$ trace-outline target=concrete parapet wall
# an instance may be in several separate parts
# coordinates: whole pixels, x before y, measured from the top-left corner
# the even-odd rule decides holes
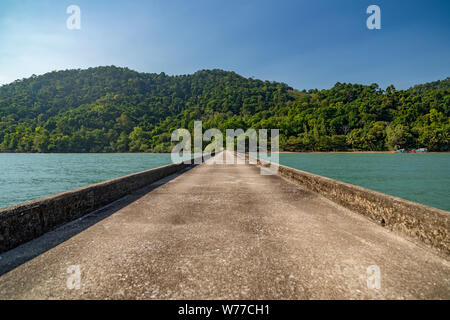
[[[33,239],[51,230],[60,225],[74,220],[121,198],[132,192],[137,190],[165,177],[191,166],[191,164],[179,163],[181,164],[172,164],[136,173],[88,186],[54,195],[48,197],[25,203],[0,209],[0,253],[11,249],[17,246]]]
[[[445,256],[450,256],[450,213],[446,211],[413,202],[339,181],[303,171],[281,165],[279,166],[278,174],[283,177],[312,191],[322,195],[327,198],[353,211],[363,215],[386,228],[421,242],[436,249]],[[262,166],[267,166],[271,163],[257,159],[258,164]]]

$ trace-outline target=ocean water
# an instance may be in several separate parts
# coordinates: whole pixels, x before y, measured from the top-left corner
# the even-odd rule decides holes
[[[280,164],[349,183],[423,204],[450,211],[450,153],[397,154],[385,153],[288,153],[280,155]]]
[[[281,164],[353,184],[413,201],[450,211],[450,153],[404,154],[370,153],[287,153],[279,155]],[[171,163],[170,154],[142,154],[131,153],[127,154],[0,154],[0,208],[32,200],[132,173],[157,167]]]
[[[170,154],[138,154],[134,153],[124,154],[104,154],[0,154],[0,208],[11,205],[48,196],[57,193],[66,191],[133,173],[157,167],[171,163]]]

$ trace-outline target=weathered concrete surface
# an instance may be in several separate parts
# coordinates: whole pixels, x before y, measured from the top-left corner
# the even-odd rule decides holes
[[[418,241],[432,248],[445,257],[450,257],[450,213],[446,211],[406,200],[357,186],[285,166],[279,164],[278,169],[279,175],[309,190],[319,194],[353,211],[363,215],[386,228],[408,237],[414,241]],[[256,161],[264,167],[270,165],[270,162]]]
[[[152,191],[106,218],[52,249],[0,277],[0,299],[41,298],[174,299],[212,298],[217,299],[341,299],[384,298],[391,299],[414,298],[450,298],[450,263],[426,248],[404,239],[358,214],[350,211],[316,194],[301,188],[277,176],[261,176],[258,167],[245,165],[212,165],[202,164]],[[81,270],[81,288],[77,290],[66,289],[67,269],[71,265],[79,265]],[[367,285],[367,267],[377,265],[381,272],[381,289],[369,289]]]
[[[73,221],[67,223],[37,238],[22,245],[16,249],[3,252],[0,256],[0,276],[62,243],[79,233],[118,211],[122,208],[137,200],[152,190],[168,182],[193,167],[188,168],[161,179],[132,193],[101,208],[83,216]]]
[[[171,164],[106,181],[69,191],[54,195],[41,199],[0,209],[0,253],[9,250],[52,230],[58,226],[76,219],[123,197],[130,193],[172,174],[191,166],[191,164],[179,163],[181,164]]]

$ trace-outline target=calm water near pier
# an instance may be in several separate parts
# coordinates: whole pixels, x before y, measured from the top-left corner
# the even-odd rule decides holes
[[[388,154],[366,153],[362,154],[328,153],[290,153],[280,155],[280,163],[289,166],[357,185],[446,210],[450,210],[450,154]],[[170,154],[0,154],[0,207],[16,204],[84,186],[106,180],[170,163]]]
[[[161,166],[171,162],[170,154],[132,154],[0,154],[0,207],[4,207],[66,191],[140,171]]]
[[[381,153],[287,153],[280,155],[280,163],[284,165],[335,179],[409,200],[450,211],[450,153],[401,154]]]

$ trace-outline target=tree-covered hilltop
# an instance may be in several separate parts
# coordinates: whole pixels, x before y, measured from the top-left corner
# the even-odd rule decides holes
[[[280,145],[285,151],[382,150],[415,147],[425,147],[433,151],[447,151],[449,147],[450,78],[416,86],[408,90],[397,90],[391,85],[384,91],[375,84],[369,85],[338,83],[328,90],[297,91],[286,84],[245,78],[235,73],[218,70],[202,70],[191,75],[171,76],[160,74],[139,73],[128,69],[112,66],[54,72],[17,81],[0,87],[0,150],[20,152],[166,152],[171,150],[170,133],[177,128],[193,129],[193,121],[202,120],[204,129],[213,128],[221,129],[280,128]]]

